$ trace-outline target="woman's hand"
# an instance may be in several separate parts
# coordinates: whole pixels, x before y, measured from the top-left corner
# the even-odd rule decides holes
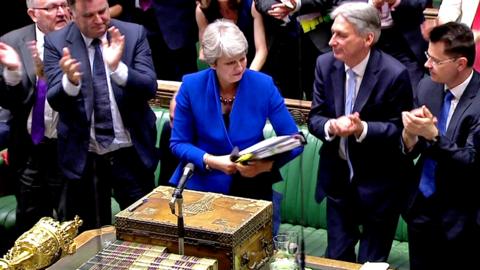
[[[248,161],[247,164],[235,163],[236,164],[236,168],[240,174],[244,177],[250,177],[248,178],[254,177],[259,174],[265,172],[271,171],[273,165],[273,161],[271,160],[256,160],[254,161]]]
[[[212,169],[220,170],[226,174],[233,174],[237,171],[236,164],[230,160],[230,155],[219,156],[215,156],[208,154],[204,157],[204,161],[206,165]]]

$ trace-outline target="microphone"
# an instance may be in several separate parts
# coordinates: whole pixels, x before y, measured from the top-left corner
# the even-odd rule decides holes
[[[188,179],[193,175],[194,169],[194,164],[192,163],[188,163],[184,168],[183,173],[179,181],[177,186],[172,194],[172,199],[170,202],[170,207],[175,204],[175,199],[181,195]]]

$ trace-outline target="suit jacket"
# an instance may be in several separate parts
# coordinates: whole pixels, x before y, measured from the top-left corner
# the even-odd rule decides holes
[[[0,149],[2,150],[8,147],[7,146],[7,145],[10,132],[10,126],[8,122],[10,120],[11,116],[10,112],[9,111],[5,109],[0,107]]]
[[[427,0],[402,0],[398,6],[391,13],[396,29],[398,29],[404,38],[410,49],[415,56],[419,63],[423,65],[426,61],[425,52],[428,46],[428,44],[421,34],[421,25],[425,20],[423,12],[427,5]]]
[[[93,107],[93,95],[92,76],[88,56],[88,52],[83,38],[78,28],[73,22],[58,31],[53,32],[45,37],[44,63],[49,85],[47,97],[51,107],[59,112],[59,122],[57,126],[58,137],[59,159],[61,170],[70,179],[80,178],[85,167],[89,144]],[[111,25],[116,26],[125,37],[124,53],[121,61],[128,66],[128,78],[125,86],[119,86],[112,80],[112,88],[125,128],[130,134],[133,145],[146,168],[151,169],[157,166],[158,160],[155,150],[156,135],[155,116],[147,101],[154,97],[157,89],[156,77],[144,28],[139,25],[116,20],[112,20]],[[76,96],[70,96],[64,91],[61,80],[64,74],[58,63],[62,56],[63,47],[68,47],[73,58],[77,59],[81,64],[82,79],[80,93]]]
[[[246,70],[238,86],[234,104],[230,116],[230,126],[226,127],[223,118],[221,106],[219,99],[219,88],[215,70],[207,69],[196,73],[186,75],[176,98],[175,116],[170,144],[171,151],[182,161],[170,180],[176,185],[180,177],[183,165],[188,162],[192,162],[196,169],[192,177],[187,184],[187,188],[198,190],[225,193],[229,193],[232,177],[217,170],[208,171],[204,168],[203,155],[207,153],[214,155],[229,155],[235,146],[242,150],[264,139],[263,129],[268,119],[271,123],[277,135],[288,135],[298,133],[298,129],[271,77],[255,71]],[[293,150],[274,163],[276,169],[299,154],[304,149],[300,147]]]
[[[435,200],[436,210],[440,213],[442,226],[447,236],[454,238],[468,224],[475,220],[479,205],[477,198],[480,185],[478,178],[479,172],[480,134],[480,95],[480,74],[474,70],[473,77],[461,97],[450,121],[445,135],[438,137],[437,142],[429,142],[423,139],[418,142],[411,153],[414,159],[421,153],[421,157],[416,164],[416,178],[420,179],[425,157],[437,161],[435,176],[436,191],[431,198]],[[415,103],[416,108],[425,104],[438,119],[443,101],[444,84],[435,83],[428,77],[419,82]],[[407,213],[407,221],[409,218],[408,213],[415,212],[415,205],[417,196],[422,196],[416,181],[412,188],[410,206]]]
[[[190,0],[153,0],[152,6],[154,10],[158,26],[163,37],[166,43],[171,50],[182,48],[195,43],[198,39],[197,25],[195,19],[195,15],[196,1]]]
[[[398,208],[401,199],[405,197],[402,191],[405,187],[408,161],[400,152],[398,140],[402,129],[401,112],[412,108],[412,89],[406,68],[394,58],[376,49],[372,49],[361,85],[352,112],[359,112],[360,118],[368,124],[368,132],[362,142],[357,142],[353,135],[348,137],[348,145],[350,160],[353,167],[354,175],[353,181],[358,190],[358,194],[365,208],[375,212]],[[330,141],[326,140],[324,129],[325,123],[330,119],[344,115],[345,91],[345,68],[344,63],[336,60],[331,52],[318,57],[315,74],[314,93],[308,124],[310,132],[323,141],[320,153],[319,174],[316,197],[320,202],[325,194],[332,198],[346,196],[350,183],[347,162],[339,157],[339,148],[340,138],[336,137]]]
[[[328,15],[332,10],[335,7],[348,0],[302,0],[301,2],[302,4],[300,10],[298,11],[298,15],[308,14],[314,12],[320,12],[324,16]],[[328,44],[331,34],[331,23],[323,23],[318,25],[315,29],[307,33],[310,38],[314,44],[320,52],[324,52],[329,51],[330,48]],[[271,7],[272,5],[281,2],[278,0],[257,0],[256,3],[257,10],[263,14],[267,18],[272,18],[265,21],[268,28],[273,26],[271,25],[279,25],[283,23],[283,21],[272,19],[274,18],[270,16],[266,13]],[[271,30],[268,32],[272,32]]]
[[[32,144],[31,137],[27,130],[27,119],[34,103],[36,97],[34,93],[35,89],[36,81],[35,65],[29,49],[27,45],[28,41],[36,40],[35,27],[34,23],[8,33],[0,38],[1,41],[6,43],[13,47],[19,55],[22,63],[22,76],[20,84],[16,86],[8,86],[3,80],[0,80],[0,106],[10,110],[12,117],[10,121],[10,138],[8,143],[10,164],[16,170],[26,162],[27,155],[30,151]],[[3,74],[3,66],[0,65],[0,74]]]
[[[471,26],[473,22],[478,6],[480,2],[479,0],[443,0],[439,8],[438,17],[441,22],[445,22],[454,21],[463,23],[469,26]]]

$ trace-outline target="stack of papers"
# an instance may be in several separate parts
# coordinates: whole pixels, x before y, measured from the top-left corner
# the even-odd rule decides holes
[[[234,153],[232,155],[232,160],[235,162],[243,162],[251,160],[258,160],[266,158],[271,156],[289,151],[306,143],[306,141],[303,134],[295,134],[293,135],[288,135],[273,137],[264,140],[239,152],[238,154]]]

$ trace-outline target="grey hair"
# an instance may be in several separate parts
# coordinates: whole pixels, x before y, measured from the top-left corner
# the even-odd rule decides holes
[[[34,1],[36,0],[26,0],[26,4],[27,8],[33,8],[34,6]]]
[[[374,36],[373,45],[379,40],[381,31],[381,24],[380,15],[377,9],[372,5],[367,3],[361,2],[346,2],[335,9],[331,14],[331,18],[334,19],[339,15],[346,19],[350,23],[351,23],[359,34],[364,36],[372,32]]]
[[[238,27],[238,26],[231,21],[226,19],[219,19],[214,22],[209,24],[206,28],[204,32],[201,46],[202,46],[204,58],[208,65],[214,65],[217,59],[223,56],[230,57],[234,57],[242,54],[246,54],[248,49],[248,43],[242,31]]]

